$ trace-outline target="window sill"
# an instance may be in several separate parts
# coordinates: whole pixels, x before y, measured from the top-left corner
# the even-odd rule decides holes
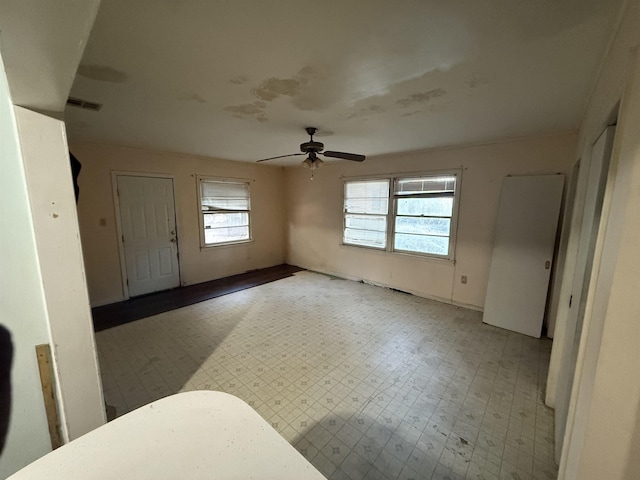
[[[214,249],[217,248],[232,247],[244,245],[254,243],[253,238],[248,240],[243,240],[239,241],[222,243],[210,244],[201,245],[200,250]]]
[[[417,258],[438,263],[443,263],[455,265],[455,258],[447,258],[434,256],[426,254],[398,251],[390,251],[388,250],[350,244],[340,243],[340,247],[354,248],[380,255],[396,255]]]

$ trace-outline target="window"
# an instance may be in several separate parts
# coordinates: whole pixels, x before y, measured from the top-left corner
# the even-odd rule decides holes
[[[457,200],[457,175],[452,173],[438,175],[430,174],[370,180],[345,181],[344,213],[344,232],[343,243],[397,252],[413,253],[451,259],[453,258],[455,215]]]
[[[450,242],[455,192],[455,176],[424,176],[411,178],[399,178],[394,181],[395,220],[394,225],[394,250],[421,253],[448,257],[451,247]]]
[[[343,243],[357,245],[383,249],[386,248],[387,218],[389,199],[389,180],[372,180],[345,182],[344,221],[344,230]]]
[[[233,181],[205,178],[199,178],[201,213],[201,237],[203,246],[217,245],[250,241],[250,202],[249,183],[245,181]]]

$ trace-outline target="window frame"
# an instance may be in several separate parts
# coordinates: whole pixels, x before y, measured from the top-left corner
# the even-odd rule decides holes
[[[253,242],[251,206],[251,180],[244,178],[214,177],[215,176],[196,175],[197,189],[197,203],[199,224],[200,236],[200,245],[201,249],[239,245]],[[229,210],[228,213],[248,213],[248,238],[239,240],[213,243],[206,243],[204,219],[205,212],[202,209],[202,186],[204,182],[219,183],[226,183],[245,184],[248,192],[249,210]]]
[[[462,177],[462,168],[454,169],[387,174],[368,177],[343,177],[343,216],[342,246],[363,248],[379,252],[415,256],[437,260],[455,262],[455,257],[457,241],[457,233],[459,208]],[[398,197],[403,198],[395,194],[395,186],[397,181],[414,178],[425,177],[446,177],[448,176],[455,177],[452,212],[451,217],[441,217],[450,219],[450,226],[448,250],[448,255],[443,255],[396,249],[395,242]],[[344,242],[344,233],[346,226],[346,213],[344,206],[346,195],[346,186],[348,182],[384,180],[389,180],[388,204],[386,238],[386,248],[380,248]],[[424,197],[433,196],[425,193]]]

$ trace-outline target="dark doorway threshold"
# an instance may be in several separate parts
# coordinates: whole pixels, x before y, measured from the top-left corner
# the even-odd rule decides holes
[[[100,331],[150,316],[176,309],[221,296],[289,277],[304,269],[286,264],[252,271],[190,286],[144,295],[120,302],[98,307],[92,309],[94,327],[95,331]]]

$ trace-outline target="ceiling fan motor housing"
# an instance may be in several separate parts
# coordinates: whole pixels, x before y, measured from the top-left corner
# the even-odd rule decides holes
[[[310,153],[312,152],[317,153],[321,152],[324,148],[324,144],[320,142],[310,141],[311,142],[306,142],[301,144],[300,147],[301,152],[306,153]]]

